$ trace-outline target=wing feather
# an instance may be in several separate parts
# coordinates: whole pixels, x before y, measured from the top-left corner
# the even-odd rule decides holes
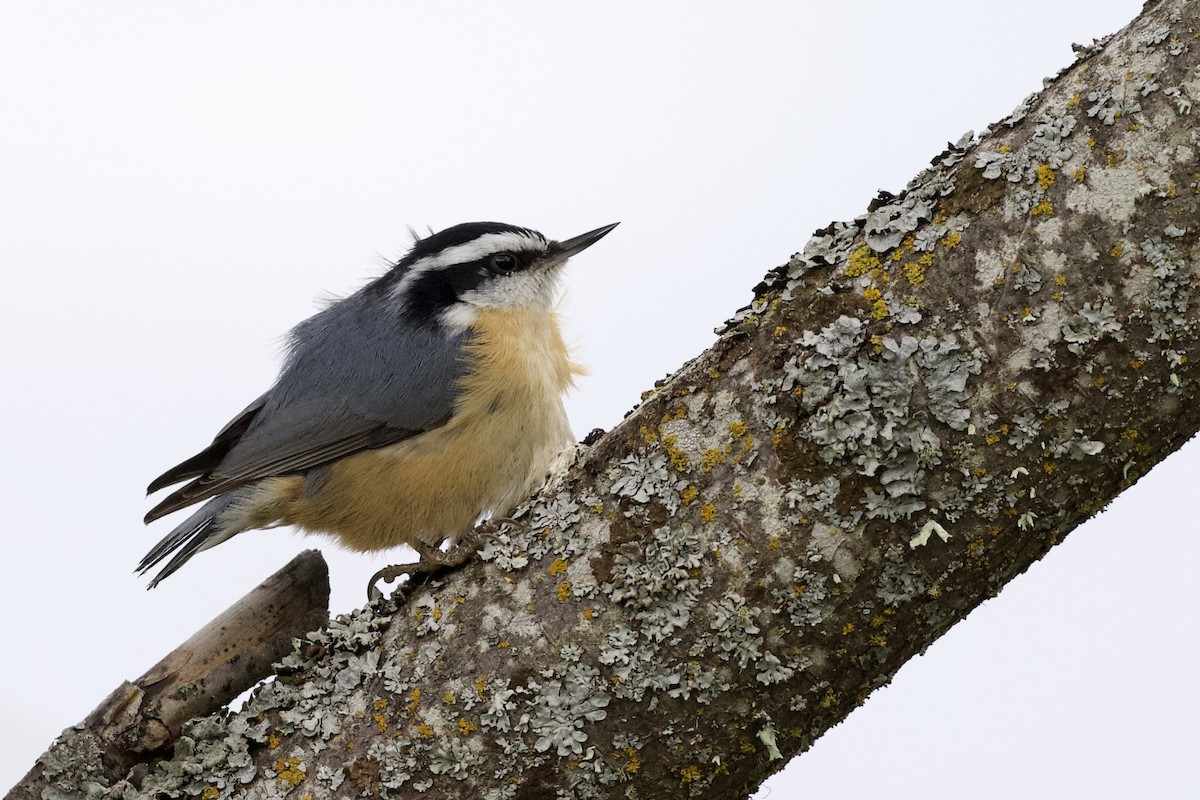
[[[442,425],[453,415],[455,389],[462,372],[462,351],[469,334],[448,336],[436,327],[419,327],[406,323],[400,309],[386,306],[374,283],[303,322],[292,331],[290,356],[275,386],[231,421],[208,448],[163,474],[151,484],[150,491],[192,478],[160,503],[145,517],[148,522],[197,502],[268,477],[296,474],[364,450],[386,446]]]

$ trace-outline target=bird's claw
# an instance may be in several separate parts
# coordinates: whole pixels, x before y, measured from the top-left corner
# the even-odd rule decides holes
[[[514,520],[507,518],[498,518],[487,522],[466,534],[452,547],[446,551],[426,546],[416,546],[421,559],[416,562],[385,567],[374,574],[368,583],[368,601],[373,602],[382,598],[384,593],[376,586],[381,580],[390,583],[405,575],[412,577],[421,574],[431,574],[455,568],[463,564],[482,549],[486,541],[498,538],[498,529],[506,524],[515,524]],[[490,530],[482,530],[486,525]]]
[[[381,581],[390,583],[405,575],[414,576],[421,573],[428,573],[436,570],[439,566],[423,560],[406,564],[392,565],[379,570],[370,578],[368,586],[368,601],[373,603],[384,596],[382,591],[376,585]]]

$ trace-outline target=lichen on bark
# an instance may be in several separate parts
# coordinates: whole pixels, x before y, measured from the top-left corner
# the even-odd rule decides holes
[[[193,722],[167,760],[140,783],[107,787],[108,795],[237,796],[722,797],[743,796],[889,680],[895,671],[1193,434],[1198,427],[1194,374],[1200,138],[1189,114],[1200,93],[1200,8],[1177,0],[1153,4],[1123,32],[1080,52],[1078,60],[991,129],[950,146],[898,196],[882,195],[854,221],[831,224],[756,287],[754,301],[724,325],[714,346],[654,389],[620,426],[586,448],[466,568],[314,632],[239,713]]]

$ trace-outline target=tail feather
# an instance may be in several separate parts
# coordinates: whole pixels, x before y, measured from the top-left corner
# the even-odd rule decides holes
[[[223,514],[238,498],[235,491],[212,499],[198,509],[175,528],[142,558],[135,570],[139,575],[143,575],[174,552],[173,556],[148,584],[148,589],[152,589],[160,582],[175,572],[195,554],[218,544],[241,532],[242,528],[232,524],[232,520],[222,520]]]

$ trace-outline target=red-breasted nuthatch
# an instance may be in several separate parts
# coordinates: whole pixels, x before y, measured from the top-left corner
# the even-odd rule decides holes
[[[504,515],[536,487],[557,454],[574,442],[561,399],[574,374],[554,310],[557,277],[566,261],[610,232],[616,223],[561,242],[550,241],[537,231],[498,223],[466,223],[423,238],[384,275],[297,325],[291,332],[289,354],[276,384],[226,425],[207,448],[152,481],[148,493],[188,480],[145,515],[147,523],[200,501],[207,501],[156,545],[137,566],[140,574],[174,554],[149,584],[150,589],[197,554],[246,530],[283,525],[332,534],[349,550],[372,551],[408,543],[431,565],[450,561],[438,548],[448,539],[452,548],[488,513]]]

